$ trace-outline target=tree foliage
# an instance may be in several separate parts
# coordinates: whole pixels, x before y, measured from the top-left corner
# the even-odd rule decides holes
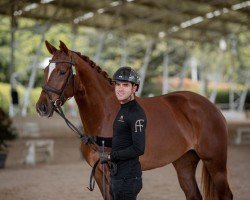
[[[105,70],[112,76],[115,70],[120,67],[122,58],[125,52],[127,55],[127,60],[126,64],[133,67],[138,70],[141,68],[146,50],[147,42],[152,39],[154,42],[153,51],[151,55],[143,92],[143,96],[147,96],[150,93],[157,95],[161,94],[163,66],[163,55],[166,51],[169,56],[169,72],[170,76],[180,76],[183,70],[185,61],[191,57],[195,57],[198,61],[198,71],[205,73],[207,79],[213,81],[217,78],[221,81],[226,82],[233,81],[243,83],[249,77],[250,65],[250,36],[249,32],[243,32],[238,35],[226,37],[227,49],[222,53],[218,45],[212,44],[200,44],[191,42],[172,40],[168,38],[160,39],[157,36],[154,38],[138,34],[129,34],[123,33],[117,34],[117,32],[108,30],[104,31],[86,27],[76,27],[77,35],[72,32],[72,25],[60,23],[62,24],[53,24],[49,30],[45,33],[45,39],[58,48],[60,40],[64,41],[72,50],[78,51],[94,60],[96,55],[99,43],[99,38],[101,34],[105,34],[104,41],[99,60],[97,64]],[[41,32],[43,28],[44,22],[37,20],[33,20],[20,18],[18,21],[18,28],[15,34],[16,41],[15,42],[15,71],[19,74],[17,78],[20,84],[27,86],[31,72],[30,68],[35,59],[38,47],[41,41]],[[10,22],[9,18],[2,16],[0,22],[0,82],[9,82],[10,80],[8,73],[10,62]],[[39,67],[36,78],[35,87],[40,87],[43,83],[43,70]],[[42,50],[42,54],[39,58],[40,63],[47,57],[51,57],[44,44]],[[186,76],[190,77],[191,71],[189,65],[186,72]],[[236,48],[231,44],[234,39],[236,42]]]

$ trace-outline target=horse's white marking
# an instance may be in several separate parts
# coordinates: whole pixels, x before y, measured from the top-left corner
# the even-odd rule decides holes
[[[50,76],[52,72],[55,68],[56,67],[56,63],[50,63],[49,66],[49,71],[47,81],[48,81]]]

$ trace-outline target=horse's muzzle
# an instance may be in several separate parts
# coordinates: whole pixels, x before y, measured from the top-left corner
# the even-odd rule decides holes
[[[37,111],[40,116],[45,117],[51,117],[53,114],[53,109],[49,106],[44,103],[37,103],[36,108]]]

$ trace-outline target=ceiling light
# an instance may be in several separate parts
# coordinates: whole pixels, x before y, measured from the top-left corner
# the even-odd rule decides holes
[[[213,12],[210,12],[206,14],[206,18],[210,19],[214,17],[214,16]]]
[[[96,13],[101,14],[105,12],[105,9],[103,8],[101,8],[96,11],[98,12]]]
[[[177,32],[179,29],[179,27],[177,26],[173,26],[170,30],[170,32]]]
[[[240,3],[233,5],[232,5],[231,9],[234,10],[236,10],[244,8],[250,6],[250,1],[247,1]]]
[[[192,19],[191,21],[192,25],[195,24],[202,22],[204,20],[203,17],[199,16],[197,17]]]
[[[121,3],[118,1],[116,1],[109,4],[113,7],[120,5],[119,4]]]
[[[223,8],[222,11],[224,13],[228,13],[229,11],[229,9],[225,8]]]
[[[55,0],[41,0],[41,3],[44,4],[49,3]]]
[[[24,8],[23,10],[27,12],[28,11],[29,11],[38,7],[38,4],[37,3],[33,3],[29,5]]]
[[[163,31],[162,31],[158,33],[158,35],[160,38],[164,38],[166,35],[167,34]]]
[[[221,11],[219,10],[217,10],[213,12],[214,16],[218,16],[221,15]]]

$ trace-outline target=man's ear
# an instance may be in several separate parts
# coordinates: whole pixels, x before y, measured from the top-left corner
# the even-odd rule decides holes
[[[133,84],[132,85],[132,90],[134,94],[138,89],[137,90],[138,86],[139,85]]]
[[[139,85],[136,85],[136,93],[139,89]]]
[[[46,40],[45,43],[48,51],[53,55],[57,50],[55,47]]]

